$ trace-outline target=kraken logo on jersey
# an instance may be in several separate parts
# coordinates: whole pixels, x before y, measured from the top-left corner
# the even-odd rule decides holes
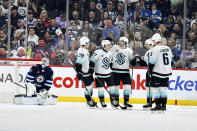
[[[119,64],[120,65],[124,64],[125,62],[124,58],[127,57],[122,53],[118,53],[116,56],[117,60],[115,62]]]
[[[45,77],[42,75],[38,75],[35,80],[36,80],[36,83],[43,83],[45,81]]]
[[[102,61],[104,65],[102,67],[106,69],[106,70],[109,69],[110,63],[110,62],[109,58],[105,57]]]

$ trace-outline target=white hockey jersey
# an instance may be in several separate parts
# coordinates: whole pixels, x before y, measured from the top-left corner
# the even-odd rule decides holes
[[[82,68],[83,76],[90,75],[89,73],[88,75],[89,65],[89,54],[88,49],[83,48],[79,48],[77,54],[77,58],[76,63],[77,63],[82,65]]]
[[[129,66],[130,62],[133,58],[133,53],[132,49],[129,48],[123,49],[120,48],[119,45],[114,45],[111,50],[112,54],[112,61],[113,65],[112,68],[113,72],[122,73],[129,73]]]
[[[93,55],[93,56],[89,59],[95,63],[95,74],[97,77],[106,78],[111,76],[112,72],[111,67],[110,69],[110,64],[112,60],[111,52],[109,51],[107,52],[102,49],[99,49],[95,51]]]
[[[162,78],[165,78],[171,75],[172,73],[171,63],[172,59],[172,54],[171,50],[168,46],[158,45],[152,48],[152,55],[150,55],[150,63],[153,64],[154,64],[154,66],[153,70],[152,75],[155,76]]]
[[[144,61],[148,64],[150,60],[150,56],[152,56],[152,48],[150,49],[145,53],[144,57]]]

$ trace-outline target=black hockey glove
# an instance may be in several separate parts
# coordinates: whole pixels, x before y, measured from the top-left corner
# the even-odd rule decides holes
[[[89,68],[88,73],[90,73],[92,75],[94,73],[94,69],[93,68]]]
[[[141,66],[147,66],[146,62],[143,60],[138,56],[134,57],[136,58],[136,62]]]
[[[82,78],[82,73],[78,73],[77,76],[78,80],[81,80]]]

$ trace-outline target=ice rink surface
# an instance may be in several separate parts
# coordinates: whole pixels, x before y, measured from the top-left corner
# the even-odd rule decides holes
[[[197,131],[197,107],[191,106],[167,106],[167,110],[164,114],[160,114],[152,113],[149,111],[145,111],[142,109],[142,105],[134,105],[133,109],[131,110],[112,109],[109,103],[107,109],[91,109],[87,107],[85,103],[71,103],[65,102],[63,103],[58,103],[57,105],[47,106],[22,105],[6,104],[0,104],[0,131]]]

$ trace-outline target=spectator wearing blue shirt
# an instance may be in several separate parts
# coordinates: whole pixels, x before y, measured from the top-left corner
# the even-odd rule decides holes
[[[108,18],[106,21],[106,26],[103,30],[102,34],[102,38],[105,39],[110,36],[108,35],[111,33],[112,33],[114,37],[114,40],[117,41],[119,40],[120,34],[120,29],[116,26],[113,25],[112,20],[113,19]]]
[[[141,3],[139,2],[137,2],[135,6],[135,9],[130,12],[130,18],[134,20],[136,19],[136,14],[140,13],[139,14],[139,17],[142,18],[143,17],[148,19],[150,15],[150,11],[148,10],[142,9]]]
[[[152,8],[150,18],[149,24],[153,29],[157,29],[159,24],[160,23],[162,19],[162,15],[161,11],[157,9],[156,4],[152,4]]]

